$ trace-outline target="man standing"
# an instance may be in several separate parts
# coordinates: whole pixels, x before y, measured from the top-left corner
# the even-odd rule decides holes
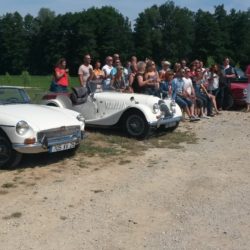
[[[230,92],[230,86],[232,79],[236,77],[235,70],[230,64],[230,61],[228,57],[224,58],[222,69],[221,71],[222,75],[222,79],[220,89],[220,98],[223,108],[227,110],[227,109],[231,108],[232,104],[232,98]],[[221,106],[220,109],[221,111]]]
[[[84,57],[84,61],[82,65],[79,67],[78,72],[80,84],[81,86],[86,87],[89,80],[91,80],[93,76],[93,68],[91,64],[90,65],[91,60],[91,56],[88,54],[87,53]]]
[[[110,89],[111,75],[111,73],[110,75],[112,68],[113,70],[113,60],[111,56],[107,56],[106,59],[106,63],[103,67],[102,69],[104,73],[104,84],[103,88],[106,89]]]
[[[225,83],[228,87],[230,85],[232,78],[235,78],[236,77],[235,70],[230,64],[230,61],[228,57],[226,57],[223,62],[222,72],[224,77]]]

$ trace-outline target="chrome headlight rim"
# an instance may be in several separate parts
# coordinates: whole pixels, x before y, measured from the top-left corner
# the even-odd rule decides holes
[[[248,91],[246,87],[244,90],[243,88],[243,95],[246,96],[247,96]]]
[[[24,135],[29,131],[30,127],[28,123],[26,121],[23,120],[19,121],[16,125],[16,130],[17,134],[22,136]]]
[[[81,122],[85,122],[85,119],[82,114],[78,114],[76,118],[77,118],[77,120]]]
[[[170,104],[170,108],[173,113],[176,113],[176,102],[173,100],[171,100]]]
[[[160,107],[158,103],[154,103],[156,104],[153,104],[153,108],[151,109],[153,109],[153,113],[156,114],[160,111]]]

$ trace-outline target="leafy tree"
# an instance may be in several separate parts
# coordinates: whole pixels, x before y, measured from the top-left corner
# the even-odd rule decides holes
[[[7,72],[7,71],[14,74],[20,73],[20,69],[25,68],[25,59],[28,52],[28,47],[25,38],[22,16],[17,12],[13,14],[7,14],[2,17],[0,24],[0,50],[1,56],[0,60],[1,66],[0,73]]]
[[[172,60],[176,60],[180,58],[189,56],[192,51],[192,44],[194,39],[193,18],[193,13],[186,8],[181,8],[175,5],[173,1],[169,1],[159,7],[155,5],[141,13],[136,21],[135,30],[135,44],[136,48],[139,52],[140,56],[149,56],[159,60],[166,58]]]

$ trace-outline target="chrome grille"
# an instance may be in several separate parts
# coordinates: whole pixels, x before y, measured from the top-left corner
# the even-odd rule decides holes
[[[79,134],[81,134],[80,127],[81,126],[63,126],[58,128],[47,130],[42,131],[37,134],[37,138],[39,142],[45,137],[49,140],[53,140],[53,139],[66,137],[71,136],[75,136],[79,137]]]
[[[160,110],[164,115],[164,117],[172,117],[173,114],[172,113],[169,109],[167,105],[165,103],[161,103],[160,106]]]

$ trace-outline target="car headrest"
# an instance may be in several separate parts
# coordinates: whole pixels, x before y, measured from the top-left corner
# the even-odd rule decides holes
[[[74,94],[75,94],[77,98],[82,98],[86,96],[87,94],[88,96],[88,91],[86,87],[72,87],[72,90]]]
[[[88,92],[87,88],[83,87],[74,87],[73,86],[72,91],[70,98],[73,104],[78,105],[86,102],[88,97]]]

